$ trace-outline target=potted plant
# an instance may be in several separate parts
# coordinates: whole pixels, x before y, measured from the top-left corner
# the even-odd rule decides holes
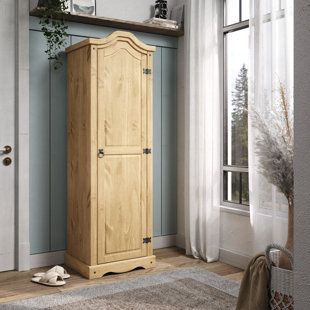
[[[60,51],[65,47],[68,35],[67,31],[68,27],[64,22],[64,15],[69,13],[65,12],[68,8],[68,0],[39,0],[38,3],[37,8],[40,12],[40,19],[39,24],[41,25],[41,29],[46,40],[47,46],[45,52],[47,55],[49,60],[53,60],[55,69],[59,68],[62,64],[60,60],[59,55]]]
[[[288,233],[285,247],[293,254],[293,248],[294,242],[293,238],[294,228],[294,180],[293,157],[294,138],[293,123],[293,112],[290,106],[285,87],[280,82],[279,93],[279,109],[273,115],[272,119],[265,120],[258,112],[254,112],[253,121],[254,125],[257,129],[259,134],[256,140],[256,153],[259,159],[259,172],[285,196],[288,203]],[[291,264],[287,256],[281,253],[279,260],[279,267],[285,269],[291,269]]]

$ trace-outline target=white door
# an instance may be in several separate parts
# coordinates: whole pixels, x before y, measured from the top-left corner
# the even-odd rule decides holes
[[[15,247],[14,243],[15,235],[14,221],[15,215],[14,209],[15,203],[14,199],[15,195],[15,182],[14,178],[15,172],[15,161],[14,157],[15,151],[15,68],[15,1],[9,0],[2,0],[0,12],[0,62],[1,66],[0,75],[0,271],[11,270],[15,268]]]

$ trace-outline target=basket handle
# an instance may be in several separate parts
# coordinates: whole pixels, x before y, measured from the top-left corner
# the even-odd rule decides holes
[[[270,253],[272,249],[276,249],[281,251],[287,255],[290,261],[292,268],[293,268],[294,261],[292,252],[290,251],[286,248],[280,245],[276,244],[271,244],[267,246],[265,252],[266,256],[266,260],[268,268],[269,270],[271,267],[272,263],[270,255]]]

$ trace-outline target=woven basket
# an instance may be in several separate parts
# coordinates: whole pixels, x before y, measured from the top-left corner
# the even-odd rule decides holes
[[[269,288],[270,296],[270,300],[269,304],[271,310],[280,310],[284,309],[293,310],[294,308],[294,302],[293,295],[294,297],[293,282],[293,271],[284,269],[278,267],[280,253],[282,252],[286,254],[290,261],[293,269],[293,256],[291,252],[287,249],[283,247],[276,244],[272,244],[266,247],[266,258],[267,264],[270,274],[270,284]]]

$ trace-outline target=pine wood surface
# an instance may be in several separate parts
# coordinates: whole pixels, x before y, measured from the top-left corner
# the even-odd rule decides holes
[[[137,268],[142,268],[146,269],[151,268],[155,265],[156,259],[154,255],[138,257],[136,258],[116,261],[89,266],[81,262],[67,253],[65,255],[65,263],[73,269],[78,272],[83,276],[88,279],[93,279],[100,278],[105,275],[109,273],[121,273],[128,272]]]
[[[152,70],[153,54],[155,47],[144,44],[129,32],[117,31],[103,39],[88,39],[66,48],[68,56],[68,215],[68,238],[67,255],[65,261],[68,265],[81,271],[84,276],[100,277],[104,273],[109,272],[106,267],[111,266],[111,271],[116,272],[116,265],[126,272],[130,266],[137,267],[135,263],[124,260],[146,257],[141,262],[141,267],[150,266],[152,259],[152,244],[143,242],[144,238],[151,237],[152,228],[152,154],[144,154],[143,149],[152,147],[152,74],[145,74],[145,70]],[[97,159],[98,149],[104,149],[104,156]],[[100,267],[99,264],[123,261],[124,262]],[[90,273],[89,265],[94,270]]]
[[[143,148],[153,147],[147,143],[148,133],[146,120],[148,107],[153,102],[147,102],[147,90],[148,84],[147,75],[143,74],[142,68],[147,68],[147,56],[153,48],[139,41],[132,34],[118,31],[114,33],[107,38],[93,41],[98,47],[98,148],[103,148],[105,156],[98,161],[98,264],[108,263],[147,256],[147,244],[142,243],[142,239],[147,237],[147,214],[152,212],[152,206],[146,202],[146,187],[152,176],[147,174],[146,164],[148,155],[143,154]]]
[[[68,58],[68,158],[68,206],[67,229],[67,250],[69,254],[74,254],[83,262],[90,265],[97,264],[97,196],[97,187],[93,186],[97,181],[97,148],[96,107],[96,96],[97,92],[94,88],[96,76],[90,73],[92,66],[96,66],[96,61],[95,52],[90,45],[72,52]]]
[[[142,32],[162,35],[174,37],[179,37],[184,35],[184,29],[173,29],[152,24],[143,23],[139,22],[127,21],[116,19],[109,18],[105,17],[91,16],[69,14],[64,16],[65,21],[72,22],[108,27],[112,27],[114,28]],[[42,16],[40,10],[33,10],[30,14],[30,16],[34,16],[38,17]]]
[[[88,280],[68,268],[67,269],[71,275],[70,279],[66,280],[67,284],[62,287],[52,288],[30,282],[31,278],[34,273],[48,270],[50,267],[32,269],[31,271],[21,272],[13,271],[0,273],[0,303],[50,294],[80,288],[87,287],[96,284],[103,284],[115,282],[150,274],[155,274],[166,271],[170,271],[178,268],[187,267],[193,267],[197,266],[224,277],[230,279],[237,281],[241,281],[243,274],[242,270],[220,262],[208,263],[185,255],[184,251],[173,247],[154,251],[156,258],[156,266],[150,269],[138,269],[127,273],[117,274],[110,274],[98,279]]]

